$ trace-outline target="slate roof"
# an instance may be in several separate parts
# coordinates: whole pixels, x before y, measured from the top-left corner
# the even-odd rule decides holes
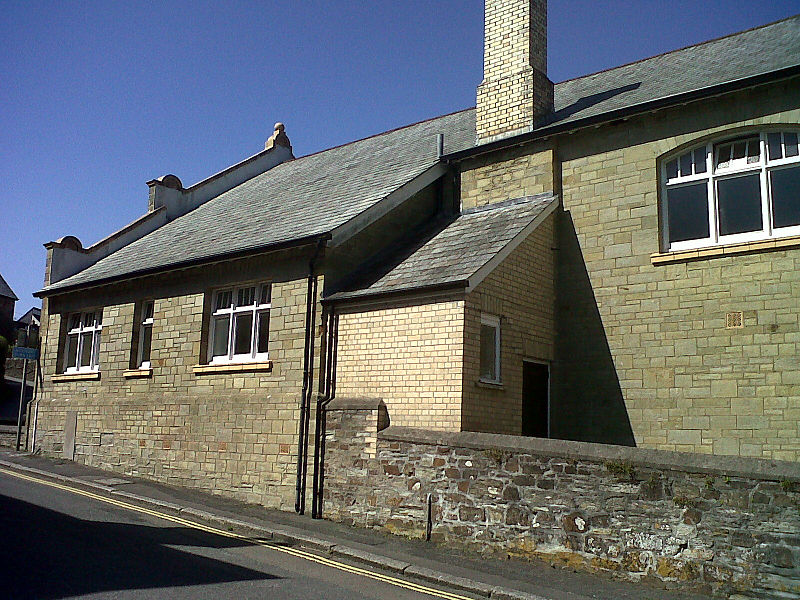
[[[554,91],[554,114],[548,125],[561,124],[584,119],[689,92],[695,91],[800,65],[800,15],[771,24],[684,48],[625,65],[556,84]]]
[[[41,308],[37,307],[32,307],[21,317],[16,322],[23,325],[37,324],[41,321]]]
[[[493,204],[465,211],[444,227],[440,226],[402,254],[394,263],[377,265],[364,276],[359,284],[329,296],[331,300],[348,299],[451,284],[464,283],[499,252],[550,206],[559,200],[551,194],[544,194]]]
[[[435,141],[436,133],[445,133],[445,155],[467,151],[475,146],[475,109],[469,109],[367,138],[279,165],[196,208],[80,272],[46,288],[45,292],[151,271],[164,270],[182,263],[196,262],[326,233],[351,219],[437,163]],[[790,68],[800,66],[800,15],[775,23],[554,85],[554,115],[548,124],[536,130],[532,135],[555,128],[657,101]]]
[[[5,297],[10,298],[17,302],[18,298],[10,287],[7,283],[0,274],[0,297]]]
[[[166,268],[172,265],[257,249],[294,240],[327,233],[350,220],[438,163],[436,140],[437,133],[445,134],[445,152],[455,152],[475,143],[475,110],[466,110],[422,122],[283,163],[214,198],[72,276],[46,287],[44,291],[76,286],[110,278]]]

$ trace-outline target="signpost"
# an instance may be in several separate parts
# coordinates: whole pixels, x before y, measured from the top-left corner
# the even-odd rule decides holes
[[[35,377],[38,377],[38,366],[39,350],[36,348],[29,348],[21,346],[17,346],[12,349],[12,358],[23,359],[23,366],[21,387],[20,391],[17,430],[16,443],[16,451],[20,450],[21,441],[22,419],[25,391],[27,383],[27,368],[29,359],[36,361],[37,371]]]

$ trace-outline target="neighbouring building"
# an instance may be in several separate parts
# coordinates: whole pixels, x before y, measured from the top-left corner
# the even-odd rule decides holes
[[[800,461],[800,16],[554,85],[548,78],[545,0],[487,0],[484,78],[477,91],[477,106],[296,159],[281,123],[261,152],[188,188],[173,174],[150,181],[147,214],[91,247],[70,236],[48,243],[42,314],[44,382],[36,426],[36,447],[93,465],[221,493],[267,505],[302,510],[322,411],[332,397],[380,397],[391,424],[433,430],[501,433],[724,455]]]
[[[0,324],[7,325],[13,323],[13,319],[16,301],[19,299],[0,274]]]

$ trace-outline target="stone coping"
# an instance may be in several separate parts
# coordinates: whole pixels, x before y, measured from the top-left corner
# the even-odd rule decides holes
[[[92,380],[100,380],[100,371],[93,371],[95,372],[71,373],[67,373],[54,375],[50,378],[53,383],[73,381]]]
[[[603,462],[610,461],[623,461],[643,467],[685,472],[704,473],[721,476],[730,476],[772,481],[786,481],[800,482],[800,463],[747,457],[700,454],[565,440],[559,440],[486,433],[433,431],[409,427],[391,426],[378,433],[379,440],[416,443],[430,445],[482,450],[487,449],[506,450],[515,453]]]
[[[247,372],[270,371],[272,368],[272,361],[264,362],[242,363],[223,364],[197,365],[192,368],[194,375],[218,374]]]
[[[328,411],[343,411],[366,410],[379,410],[383,400],[380,398],[354,397],[343,397],[339,398],[333,398],[327,408]]]
[[[152,377],[153,372],[153,368],[147,368],[145,369],[135,369],[127,370],[123,371],[123,377],[128,379],[137,378],[148,378]]]
[[[752,242],[724,245],[687,250],[651,254],[651,263],[655,265],[725,256],[755,252],[793,248],[800,247],[800,236],[785,237]]]

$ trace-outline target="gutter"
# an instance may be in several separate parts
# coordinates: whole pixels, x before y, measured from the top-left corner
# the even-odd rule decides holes
[[[289,240],[282,241],[267,245],[214,256],[173,263],[168,265],[139,270],[116,276],[112,276],[91,281],[52,289],[45,288],[33,293],[33,297],[44,298],[78,290],[82,290],[167,272],[182,269],[228,261],[310,244],[316,242],[329,240],[331,236],[330,232],[322,233]]]
[[[469,158],[498,150],[526,144],[558,134],[569,133],[592,126],[600,126],[613,121],[703,99],[794,77],[800,74],[800,64],[766,73],[661,98],[560,124],[544,126],[529,132],[483,144],[442,156],[442,160],[449,162],[456,162]]]
[[[339,305],[343,303],[364,301],[379,300],[392,296],[396,296],[409,294],[442,291],[453,289],[466,288],[469,284],[469,279],[463,279],[440,283],[390,290],[373,292],[354,295],[356,293],[339,292],[321,300],[323,306]]]

